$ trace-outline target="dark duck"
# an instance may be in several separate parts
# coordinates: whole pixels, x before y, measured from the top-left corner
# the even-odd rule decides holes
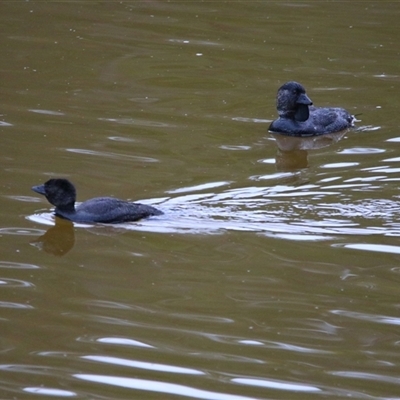
[[[55,206],[55,214],[60,217],[75,222],[98,223],[121,223],[131,221],[135,221],[152,216],[164,214],[161,211],[151,206],[138,203],[134,203],[110,197],[99,197],[88,200],[75,207],[76,197],[76,190],[73,184],[66,179],[51,179],[41,185],[33,186],[32,190],[40,194],[45,196],[50,203]]]
[[[289,81],[279,88],[277,95],[277,109],[279,117],[270,124],[269,131],[294,136],[302,137],[315,136],[337,132],[353,127],[356,120],[354,116],[342,108],[334,108],[314,107],[303,86],[295,81]]]

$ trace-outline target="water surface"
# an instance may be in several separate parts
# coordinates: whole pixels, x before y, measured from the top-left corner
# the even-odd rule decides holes
[[[0,69],[3,76],[0,125],[2,170],[0,283],[2,332],[1,393],[3,398],[178,399],[303,399],[318,398],[395,399],[399,392],[399,196],[398,67],[399,7],[396,2],[147,2],[10,2],[3,4]],[[79,225],[54,219],[50,205],[29,188],[55,176],[66,177],[77,185],[78,201],[105,194],[152,204],[166,212],[163,216],[119,226]],[[276,117],[275,96],[278,87],[287,80],[301,81],[315,105],[342,106],[358,116],[357,130],[316,141],[288,140],[268,134],[269,123]]]

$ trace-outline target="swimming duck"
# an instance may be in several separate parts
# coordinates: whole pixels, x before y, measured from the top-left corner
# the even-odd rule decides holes
[[[337,132],[353,127],[356,118],[343,108],[332,108],[314,107],[303,86],[295,81],[289,81],[279,88],[276,101],[279,118],[272,122],[269,129],[272,132],[280,133],[292,136],[314,136]]]
[[[73,184],[66,179],[51,179],[41,185],[33,186],[32,190],[39,194],[44,195],[49,202],[55,206],[55,214],[60,217],[75,222],[98,223],[119,223],[131,221],[136,221],[151,216],[160,215],[164,213],[151,206],[138,203],[134,203],[110,197],[99,197],[87,200],[75,208],[76,194],[76,190]]]

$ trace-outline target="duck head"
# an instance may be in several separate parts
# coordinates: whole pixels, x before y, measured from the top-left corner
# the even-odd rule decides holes
[[[44,183],[44,184],[32,187],[32,190],[36,192],[45,196],[47,200],[59,210],[68,211],[70,212],[75,210],[76,190],[73,184],[66,179],[50,179]]]
[[[306,121],[309,117],[309,106],[313,104],[313,103],[307,95],[304,87],[300,84],[294,81],[290,81],[281,86],[278,91],[277,96],[277,109],[280,117],[293,119],[297,121],[302,122]]]

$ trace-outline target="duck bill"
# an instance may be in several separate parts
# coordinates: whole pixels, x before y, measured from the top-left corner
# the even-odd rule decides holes
[[[297,104],[310,105],[314,104],[313,103],[309,97],[305,94],[301,94],[297,100]]]
[[[33,191],[42,195],[46,195],[45,190],[45,189],[44,185],[36,185],[38,186],[33,186],[32,189]]]

